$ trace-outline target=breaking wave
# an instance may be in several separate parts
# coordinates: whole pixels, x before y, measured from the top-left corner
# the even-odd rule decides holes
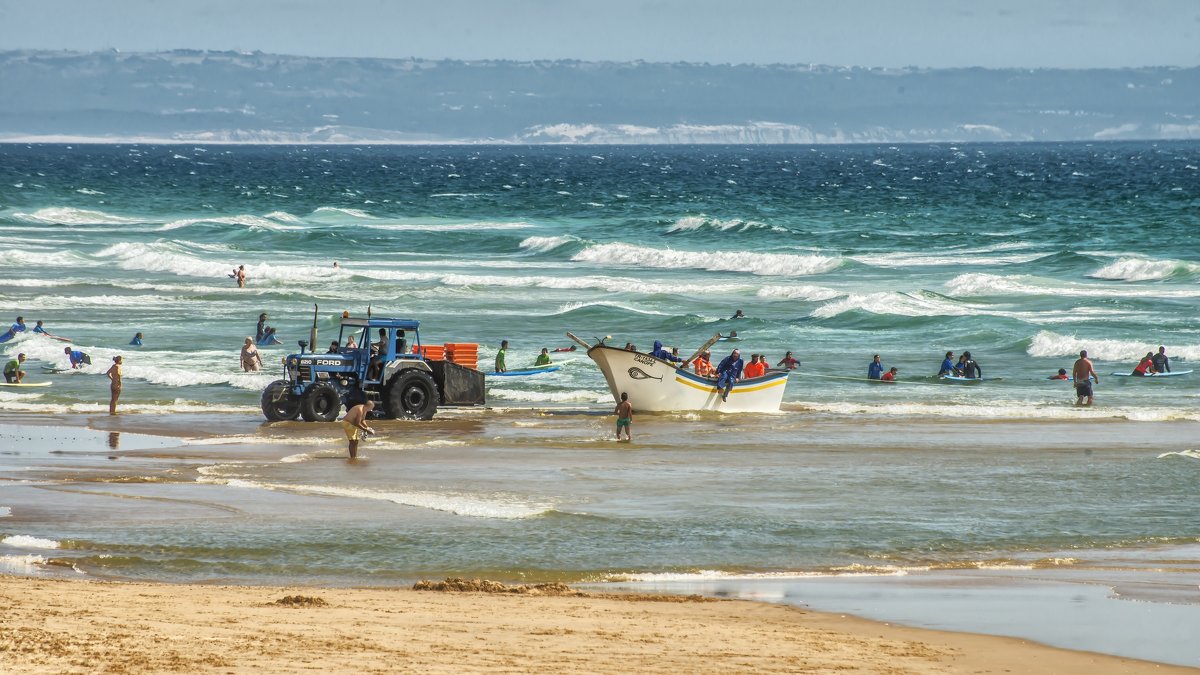
[[[1126,257],[1109,264],[1095,271],[1089,276],[1099,279],[1129,281],[1145,281],[1192,277],[1200,274],[1200,264],[1176,260],[1159,260],[1155,259]]]
[[[592,246],[574,255],[572,261],[668,269],[702,269],[710,271],[750,273],[765,276],[808,276],[832,271],[843,264],[843,259],[817,255],[804,255],[765,253],[749,251],[702,252],[643,247],[624,243],[609,243]]]
[[[1081,350],[1087,350],[1091,359],[1105,361],[1136,361],[1149,352],[1156,352],[1159,344],[1139,341],[1104,339],[1082,339],[1074,335],[1063,335],[1048,331],[1040,331],[1032,339],[1027,351],[1030,356],[1039,357],[1076,357]],[[1171,357],[1181,357],[1188,360],[1200,359],[1200,345],[1167,346],[1167,354]]]

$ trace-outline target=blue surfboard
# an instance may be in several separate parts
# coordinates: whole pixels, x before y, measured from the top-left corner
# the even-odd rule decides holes
[[[529,376],[553,372],[560,370],[560,366],[550,366],[548,367],[535,368],[519,370],[510,370],[503,372],[490,372],[484,374],[488,376],[506,377]]]
[[[1165,373],[1148,374],[1143,376],[1135,376],[1130,373],[1119,373],[1115,372],[1110,375],[1117,377],[1132,377],[1142,379],[1158,378],[1177,377],[1187,375],[1193,372],[1192,370],[1186,370],[1182,371],[1176,371]]]

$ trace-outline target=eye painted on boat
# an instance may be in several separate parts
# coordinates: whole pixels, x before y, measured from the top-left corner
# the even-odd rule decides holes
[[[636,367],[630,367],[627,372],[630,378],[635,380],[650,379],[662,380],[662,376],[654,376],[650,375],[641,369]]]

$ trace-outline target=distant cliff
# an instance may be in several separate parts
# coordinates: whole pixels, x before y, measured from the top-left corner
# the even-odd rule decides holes
[[[876,69],[801,65],[719,65],[684,63],[545,61],[527,62],[297,57],[254,53],[181,50],[157,53],[0,51],[0,140],[37,137],[264,142],[779,143],[1152,139],[1200,138],[1200,68],[1148,68],[1109,70]]]

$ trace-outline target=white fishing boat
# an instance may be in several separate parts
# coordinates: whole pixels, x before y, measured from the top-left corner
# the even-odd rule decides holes
[[[734,384],[727,399],[723,401],[715,378],[701,377],[673,363],[659,359],[645,353],[599,344],[588,348],[587,354],[598,366],[604,375],[615,401],[619,401],[621,392],[626,393],[637,411],[678,411],[709,410],[725,412],[777,412],[780,408],[789,372],[770,372],[761,377],[742,380]]]

